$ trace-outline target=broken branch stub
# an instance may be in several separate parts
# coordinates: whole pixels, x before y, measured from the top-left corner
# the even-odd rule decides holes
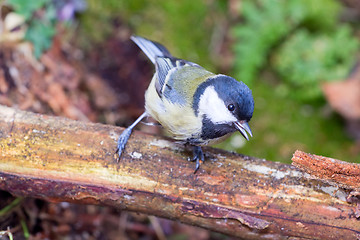
[[[356,189],[360,189],[360,164],[351,163],[342,161],[335,159],[316,155],[307,153],[297,150],[294,154],[292,159],[293,163],[292,164],[297,167],[317,178],[326,181],[330,181],[336,183],[344,188],[353,190]]]

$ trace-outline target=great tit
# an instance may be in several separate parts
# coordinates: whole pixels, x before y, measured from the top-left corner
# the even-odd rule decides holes
[[[248,135],[253,136],[248,123],[252,117],[254,109],[254,102],[251,90],[242,82],[238,81],[231,77],[222,74],[216,75],[206,70],[198,64],[174,57],[169,52],[164,46],[156,42],[137,36],[131,36],[131,38],[152,62],[155,66],[156,71],[145,94],[145,111],[133,124],[123,131],[118,140],[117,151],[119,160],[134,127],[145,117],[150,116],[156,120],[174,139],[192,146],[194,155],[191,161],[196,161],[195,173],[199,168],[201,163],[204,162],[204,155],[201,146],[213,144],[223,140],[235,131],[239,131],[245,139],[249,140]]]

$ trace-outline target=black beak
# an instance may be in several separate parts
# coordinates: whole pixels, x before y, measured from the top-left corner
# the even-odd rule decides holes
[[[248,133],[252,138],[252,132],[247,122],[245,121],[236,121],[238,122],[234,122],[235,127],[243,136],[246,140],[249,140],[249,138],[247,134]]]

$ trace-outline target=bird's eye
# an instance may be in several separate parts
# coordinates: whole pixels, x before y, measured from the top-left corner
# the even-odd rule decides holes
[[[235,110],[235,108],[234,104],[229,104],[227,107],[230,112],[231,110],[231,112]]]

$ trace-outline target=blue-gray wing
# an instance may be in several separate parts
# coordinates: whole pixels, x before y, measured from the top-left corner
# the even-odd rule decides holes
[[[170,53],[164,46],[159,43],[137,36],[131,36],[131,40],[135,42],[139,47],[155,65],[156,67],[157,82],[155,84],[156,90],[161,98],[166,87],[171,87],[165,85],[166,80],[173,72],[186,65],[191,66],[196,66],[201,68],[200,66],[194,63],[184,60],[173,57]]]
[[[170,100],[174,102],[180,102],[184,101],[184,97],[181,90],[173,88],[176,81],[180,81],[183,79],[177,75],[176,72],[187,66],[190,66],[203,69],[202,67],[197,64],[181,59],[173,57],[170,53],[164,46],[159,43],[137,36],[131,36],[131,38],[147,56],[155,65],[156,69],[156,78],[155,87],[158,94],[161,98],[164,95]],[[172,77],[175,75],[177,77]]]
[[[176,91],[176,89],[172,89],[173,84],[172,81],[173,80],[172,76],[178,71],[182,68],[188,66],[193,66],[201,68],[199,65],[188,61],[172,57],[157,57],[156,60],[156,69],[157,81],[155,84],[156,90],[160,97],[165,93],[163,92],[172,91]]]
[[[138,45],[138,46],[146,55],[152,62],[154,65],[156,61],[157,56],[158,57],[172,57],[172,56],[169,52],[164,46],[159,43],[153,41],[137,36],[130,36],[131,40]]]

